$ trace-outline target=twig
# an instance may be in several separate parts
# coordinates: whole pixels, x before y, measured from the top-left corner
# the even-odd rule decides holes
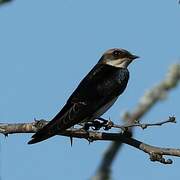
[[[30,123],[17,123],[13,124],[0,123],[0,133],[5,135],[6,136],[10,135],[8,134],[26,133],[34,133],[36,132],[47,124],[50,121],[47,121],[43,119],[39,120],[35,120],[34,122]],[[106,129],[108,125],[109,129],[114,127],[115,128],[119,128],[123,130],[123,132],[125,132],[127,128],[134,127],[140,127],[143,129],[153,126],[160,126],[167,123],[176,123],[175,117],[169,117],[169,119],[167,120],[155,123],[147,123],[149,124],[144,123],[142,124],[138,122],[133,123],[135,124],[125,125],[119,125],[115,124],[111,121],[107,121],[107,124],[102,124],[101,128],[102,127],[106,127]],[[73,129],[71,128],[67,130],[69,132]],[[75,130],[79,132],[77,128],[74,128]],[[73,134],[72,137],[74,137]],[[81,127],[80,130],[82,129]]]
[[[92,122],[82,123],[78,125],[84,126],[83,127],[83,129],[88,130],[89,130],[90,126],[93,130],[98,130],[102,128],[104,128],[104,130],[108,130],[112,128],[116,128],[120,129],[124,132],[129,130],[129,128],[135,127],[139,127],[143,129],[143,130],[149,127],[160,126],[161,126],[167,123],[176,123],[176,120],[174,116],[170,117],[169,116],[168,120],[163,121],[155,123],[140,123],[139,121],[135,121],[134,124],[132,124],[118,125],[114,123],[110,120],[107,120],[103,118],[99,118],[96,120],[95,120]]]
[[[140,123],[139,121],[135,122],[134,123],[134,124],[121,125],[117,125],[110,122],[109,128],[110,127],[111,129],[111,127],[123,129],[121,130],[125,131],[129,129],[127,128],[138,127],[142,127],[140,128],[145,129],[149,127],[156,126],[161,126],[168,123],[176,123],[175,117],[171,116],[173,117],[169,117],[168,120],[163,121],[155,123]]]
[[[99,140],[108,141],[119,141],[122,143],[124,143],[134,147],[148,154],[149,154],[151,162],[152,161],[157,161],[164,164],[172,164],[172,160],[169,159],[167,160],[162,156],[167,155],[180,157],[180,149],[166,148],[157,147],[149,145],[137,140],[127,136],[125,133],[110,133],[91,131],[86,131],[82,129],[72,128],[67,130],[62,133],[59,133],[58,135],[76,138],[82,138],[92,142],[95,141]],[[0,126],[0,133],[2,133],[5,135],[19,133],[34,133],[36,132],[48,123],[49,122],[45,120],[41,120],[30,123],[5,124],[1,123]],[[166,122],[164,121],[159,124],[163,124]],[[172,122],[171,118],[168,122]]]
[[[133,113],[127,112],[124,116],[125,121],[129,124],[133,124],[134,122],[138,120],[139,121],[152,107],[158,102],[165,99],[169,92],[171,90],[177,86],[180,80],[180,64],[175,64],[170,67],[165,79],[160,83],[147,92],[140,100],[136,107],[132,112]],[[95,180],[103,180],[110,179],[111,166],[117,154],[122,146],[122,142],[118,141],[114,142],[112,142],[105,152],[96,174],[92,179]]]

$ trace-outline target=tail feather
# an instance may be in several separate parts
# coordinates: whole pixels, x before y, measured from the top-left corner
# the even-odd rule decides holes
[[[79,104],[80,105],[67,103],[59,113],[46,125],[32,136],[32,138],[28,143],[28,144],[32,144],[37,143],[41,141],[45,140],[71,127],[87,117],[87,113],[85,110],[85,105],[81,103]]]
[[[56,125],[59,124],[61,124],[61,130],[66,129],[63,126],[63,121],[60,120],[62,119],[64,115],[66,115],[69,109],[71,109],[71,105],[70,104],[66,104],[58,114],[46,125],[32,136],[32,139],[27,143],[30,144],[34,144],[40,142],[49,138],[55,135],[56,135],[57,131]],[[57,130],[60,131],[60,129]],[[60,128],[60,125],[59,126]]]
[[[42,132],[38,133],[38,132],[32,136],[32,139],[27,143],[30,144],[34,144],[45,140],[55,135],[54,133],[52,134],[50,134],[46,132]]]
[[[32,138],[28,143],[28,144],[32,144],[37,143],[41,141],[45,140],[57,134],[57,132],[60,132],[72,126],[73,125],[72,123],[74,122],[70,121],[69,122],[69,117],[70,117],[69,113],[73,113],[72,108],[73,107],[69,108],[69,111],[68,111],[62,115],[61,114],[62,111],[55,116],[50,122],[41,129],[35,133],[32,137]],[[64,118],[68,119],[69,123],[65,123],[63,120]]]

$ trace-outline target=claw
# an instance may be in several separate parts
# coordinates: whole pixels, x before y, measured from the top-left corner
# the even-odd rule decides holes
[[[111,120],[107,120],[103,118],[100,117],[95,120],[91,122],[84,123],[83,128],[85,131],[88,131],[90,127],[94,130],[98,130],[102,128],[104,128],[104,130],[108,130],[112,128],[113,126],[113,122]]]

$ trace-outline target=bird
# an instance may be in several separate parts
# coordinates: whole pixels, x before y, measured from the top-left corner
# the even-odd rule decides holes
[[[129,78],[129,74],[128,67],[130,63],[139,57],[135,55],[124,49],[118,48],[114,48],[108,50],[102,55],[100,59],[97,63],[84,78],[79,84],[67,101],[64,106],[50,122],[41,129],[34,134],[28,144],[32,144],[40,142],[58,134],[75,125],[84,122],[92,122],[96,119],[102,116],[115,102],[118,98],[124,91],[127,86]]]

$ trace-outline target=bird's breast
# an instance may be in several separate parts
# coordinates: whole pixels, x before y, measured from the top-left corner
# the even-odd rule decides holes
[[[99,94],[103,96],[113,96],[111,97],[119,96],[125,89],[127,85],[129,77],[129,73],[128,70],[124,69],[120,69],[115,71],[110,74],[109,75],[108,77],[104,78],[104,79],[100,84],[99,82],[98,88]]]

